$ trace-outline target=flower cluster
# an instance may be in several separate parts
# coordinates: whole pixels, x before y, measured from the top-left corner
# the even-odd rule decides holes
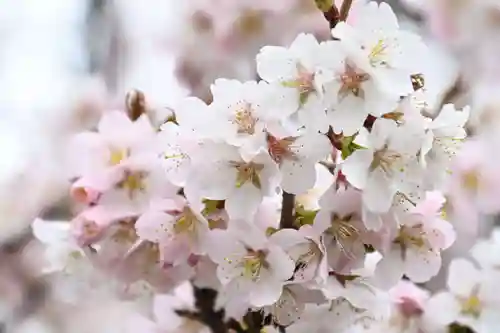
[[[441,253],[455,241],[455,230],[445,219],[445,199],[441,192],[449,180],[450,161],[467,134],[463,128],[469,116],[469,109],[458,110],[446,104],[434,120],[424,115],[425,102],[420,91],[423,79],[419,74],[419,56],[427,50],[417,35],[401,30],[390,6],[371,2],[357,6],[355,20],[338,22],[332,31],[332,40],[320,42],[311,34],[300,34],[289,47],[263,46],[255,60],[260,81],[215,80],[211,87],[213,100],[210,104],[191,96],[175,107],[175,114],[156,131],[144,114],[134,121],[118,110],[104,114],[95,132],[80,133],[71,144],[72,194],[80,213],[67,225],[38,221],[33,225],[36,236],[49,246],[50,271],[69,273],[90,265],[120,283],[127,295],[136,294],[138,284],[154,295],[155,318],[133,317],[136,330],[201,332],[214,327],[205,314],[196,312],[206,307],[192,296],[209,289],[217,293],[212,305],[212,317],[222,317],[223,325],[247,326],[249,317],[259,316],[263,325],[286,327],[288,332],[325,331],[340,332],[354,327],[367,330],[388,320],[398,310],[404,318],[421,313],[420,291],[403,277],[420,284],[437,275],[441,267]]]

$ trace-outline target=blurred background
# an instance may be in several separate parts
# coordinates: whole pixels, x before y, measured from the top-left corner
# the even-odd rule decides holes
[[[2,280],[11,278],[19,282],[19,290],[3,290],[8,284],[0,279],[0,291],[7,300],[4,304],[17,304],[26,314],[43,294],[43,289],[23,274],[22,264],[11,258],[30,240],[29,225],[36,216],[62,220],[69,217],[69,208],[65,200],[69,182],[63,171],[65,144],[72,133],[95,126],[101,112],[124,107],[127,92],[136,88],[144,93],[151,120],[160,122],[169,115],[169,110],[181,97],[192,94],[210,102],[209,85],[217,77],[237,78],[242,80],[255,79],[254,56],[263,45],[288,45],[299,32],[312,32],[321,40],[329,37],[328,25],[311,0],[45,0],[1,0],[0,8],[0,241],[3,245],[0,257],[0,272],[7,268],[8,274],[0,274]],[[429,112],[435,112],[444,103],[454,101],[458,107],[472,103],[477,106],[470,129],[491,121],[498,98],[490,92],[498,85],[498,28],[500,24],[500,2],[492,0],[389,0],[404,26],[421,34],[430,47],[431,52],[421,57]],[[461,251],[461,246],[459,241],[455,251]],[[492,222],[483,224],[487,230]]]

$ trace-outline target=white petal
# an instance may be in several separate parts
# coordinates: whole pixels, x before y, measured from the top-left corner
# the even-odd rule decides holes
[[[369,149],[360,149],[355,151],[346,159],[342,165],[342,172],[350,183],[355,187],[359,189],[364,189],[366,185],[368,173],[368,169],[373,159],[373,151]]]
[[[381,259],[378,263],[375,270],[375,280],[376,285],[384,289],[388,289],[396,285],[403,275],[404,271],[404,263],[402,259],[401,252],[399,251],[392,250]]]
[[[315,161],[296,160],[285,160],[282,164],[280,169],[282,176],[282,182],[281,184],[284,191],[294,194],[299,195],[314,187],[316,179]]]
[[[249,296],[250,303],[254,306],[259,307],[270,305],[276,302],[280,297],[282,290],[283,285],[281,281],[279,281],[272,279],[265,279],[254,285]]]
[[[461,296],[468,297],[473,289],[480,280],[480,274],[476,267],[469,261],[464,259],[454,259],[450,264],[448,270],[448,279],[447,284],[450,291],[456,294]]]
[[[260,203],[262,202],[262,195],[260,190],[256,188],[253,184],[249,183],[245,183],[243,186],[233,191],[230,196],[226,199],[225,206],[227,212],[230,217],[236,219],[252,219],[256,212]]]
[[[292,277],[295,268],[295,264],[291,258],[280,248],[276,246],[271,246],[267,255],[266,260],[270,267],[271,272],[275,279],[282,281],[285,281]]]
[[[460,305],[456,299],[451,293],[445,292],[441,292],[436,294],[430,298],[425,306],[424,311],[424,320],[429,322],[433,326],[437,325],[440,326],[444,326],[448,325],[452,323],[457,319],[460,312]]]
[[[370,211],[374,212],[383,213],[388,211],[391,207],[396,190],[387,176],[381,168],[377,168],[373,171],[372,171],[368,177],[363,193],[363,202],[367,207]]]
[[[421,251],[413,249],[407,249],[406,254],[405,273],[412,281],[416,283],[420,283],[427,282],[432,277],[437,275],[441,267],[441,257],[439,253],[435,253],[428,251]]]
[[[270,82],[279,81],[281,82],[295,79],[297,72],[297,61],[289,51],[283,47],[271,46],[264,46],[256,57],[257,68],[257,72],[262,79]]]

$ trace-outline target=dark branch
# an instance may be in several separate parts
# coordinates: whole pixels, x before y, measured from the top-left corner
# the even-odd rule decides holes
[[[347,18],[351,7],[352,5],[353,0],[344,0],[341,6],[340,11],[339,20],[342,21],[346,21]]]
[[[295,195],[283,191],[282,200],[282,207],[280,223],[280,228],[294,228],[294,221],[295,199]]]

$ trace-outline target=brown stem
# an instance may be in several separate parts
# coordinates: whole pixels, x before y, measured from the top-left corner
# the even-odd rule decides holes
[[[323,13],[323,14],[325,18],[329,23],[330,29],[332,29],[336,26],[340,19],[340,14],[338,8],[337,8],[334,3],[331,8],[327,11]]]
[[[282,200],[282,207],[280,223],[280,228],[294,228],[294,219],[295,199],[295,195],[283,191]]]
[[[339,20],[342,21],[346,21],[347,18],[351,7],[353,2],[353,0],[344,0],[341,6],[340,11]]]

